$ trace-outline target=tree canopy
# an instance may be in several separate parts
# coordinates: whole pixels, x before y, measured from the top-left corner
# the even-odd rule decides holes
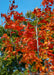
[[[42,0],[42,4],[44,9],[41,10],[41,8],[36,8],[32,11],[28,11],[25,16],[24,18],[22,11],[20,14],[17,10],[16,12],[15,9],[19,6],[15,5],[15,0],[12,1],[10,1],[10,4],[8,13],[6,14],[1,13],[1,17],[4,17],[5,18],[4,25],[5,23],[4,27],[0,25],[0,75],[31,75],[31,73],[34,73],[32,74],[37,73],[35,74],[40,73],[40,75],[42,75],[44,73],[49,74],[54,72],[54,38],[53,40],[54,36],[54,8],[53,10],[51,6],[53,6],[53,0]]]

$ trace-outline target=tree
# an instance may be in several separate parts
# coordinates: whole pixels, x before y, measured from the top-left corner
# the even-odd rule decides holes
[[[45,7],[44,10],[41,10],[41,8],[35,8],[33,12],[29,11],[28,11],[26,15],[27,16],[27,20],[23,15],[23,13],[20,13],[14,10],[15,9],[19,6],[15,5],[15,0],[11,1],[13,2],[10,1],[11,5],[9,7],[10,12],[8,12],[8,15],[4,14],[0,14],[2,15],[0,16],[5,18],[5,25],[6,26],[2,27],[4,29],[1,29],[1,26],[0,28],[2,32],[1,37],[1,52],[0,50],[1,54],[0,59],[1,63],[0,68],[0,74],[2,75],[6,74],[7,75],[13,75],[17,74],[16,75],[20,74],[20,75],[22,74],[23,75],[22,71],[23,71],[25,75],[29,75],[28,74],[33,72],[40,73],[40,72],[43,73],[49,73],[54,71],[54,46],[53,48],[54,43],[52,42],[54,42],[53,37],[54,39],[54,34],[53,30],[54,30],[53,26],[54,22],[53,23],[54,16],[53,11],[54,13],[54,9],[52,10],[51,11],[51,7],[53,4],[53,0],[44,0],[42,1],[42,5]],[[12,17],[13,15],[13,19],[11,19]]]

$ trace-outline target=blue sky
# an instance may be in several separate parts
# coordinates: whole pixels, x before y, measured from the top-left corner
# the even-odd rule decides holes
[[[33,11],[35,7],[36,8],[37,7],[42,8],[42,6],[40,6],[42,1],[43,0],[15,0],[16,3],[14,3],[18,5],[18,8],[16,10],[19,12],[23,12],[24,16],[26,12],[30,10]],[[7,13],[9,6],[9,0],[0,0],[0,14],[3,13]],[[1,24],[1,16],[0,18],[0,26]]]

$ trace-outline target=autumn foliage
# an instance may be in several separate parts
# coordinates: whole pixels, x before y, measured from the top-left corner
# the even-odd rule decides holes
[[[2,15],[0,16],[5,18],[5,27],[4,25],[5,30],[9,32],[10,33],[4,33],[2,37],[1,36],[2,43],[1,52],[5,55],[4,60],[7,61],[9,59],[14,60],[12,59],[16,59],[17,65],[20,65],[22,63],[24,63],[25,69],[29,70],[26,72],[34,72],[38,73],[36,72],[41,73],[39,72],[44,73],[49,73],[54,72],[54,38],[53,40],[54,36],[54,9],[50,9],[53,8],[50,6],[53,6],[53,0],[43,0],[42,3],[43,7],[44,5],[44,10],[41,10],[41,8],[35,8],[34,11],[30,12],[32,13],[33,16],[34,14],[35,19],[33,18],[31,18],[32,21],[29,20],[29,17],[28,19],[24,17],[22,12],[20,13],[14,10],[15,9],[19,6],[15,5],[15,1],[13,0],[12,3],[9,8],[10,12],[8,12],[8,15],[4,14],[0,14]],[[36,22],[34,26],[32,23],[32,22]],[[13,20],[12,18],[13,15]],[[19,67],[21,66],[17,66]],[[21,69],[20,71],[22,71]]]

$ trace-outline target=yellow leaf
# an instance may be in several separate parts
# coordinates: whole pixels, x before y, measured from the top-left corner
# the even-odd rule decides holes
[[[45,66],[43,66],[42,69],[43,71],[45,68]]]

